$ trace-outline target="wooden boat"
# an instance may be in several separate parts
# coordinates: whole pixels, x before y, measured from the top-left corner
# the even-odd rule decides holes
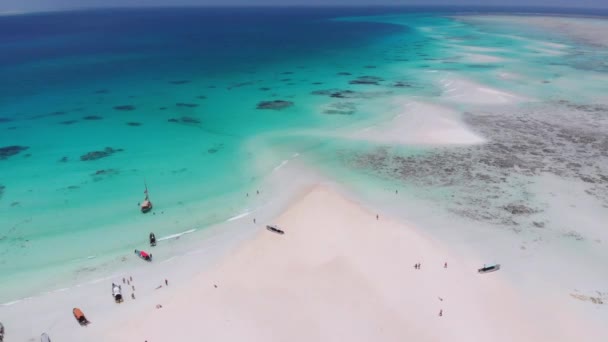
[[[478,273],[487,273],[496,271],[500,269],[500,264],[497,264],[488,266],[484,265],[482,268],[478,269]]]
[[[121,286],[114,283],[112,283],[112,294],[114,298],[116,303],[120,303],[123,302],[123,299],[121,291]]]
[[[266,228],[270,231],[278,234],[283,235],[285,232],[278,227],[279,226],[273,225],[267,225]]]
[[[150,262],[152,261],[152,254],[150,253],[144,252],[146,251],[135,250],[134,253],[144,260]]]
[[[141,211],[142,213],[146,213],[152,210],[153,206],[151,200],[150,202],[149,195],[147,185],[145,181],[144,180],[145,188],[145,192],[144,190],[145,195],[145,199],[144,200],[141,204]]]
[[[90,322],[79,308],[73,308],[73,314],[74,316],[81,326],[85,326],[89,324]]]
[[[156,246],[156,238],[154,234],[154,233],[151,232],[149,236],[149,238],[150,246],[152,247]]]

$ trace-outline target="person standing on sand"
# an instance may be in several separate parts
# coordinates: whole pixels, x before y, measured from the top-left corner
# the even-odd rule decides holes
[[[168,281],[166,278],[165,281],[166,286],[168,286]]]
[[[447,262],[444,263],[444,268],[448,269],[447,268],[448,266],[447,267]]]
[[[376,217],[377,221],[379,219],[379,215],[377,213]]]
[[[441,310],[440,308],[439,316],[441,317],[443,314],[442,308]]]

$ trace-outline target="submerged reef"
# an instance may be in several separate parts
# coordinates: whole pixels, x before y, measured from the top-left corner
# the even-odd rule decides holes
[[[290,101],[280,100],[273,100],[271,101],[262,101],[258,103],[256,109],[260,109],[281,110],[290,107],[294,105],[294,103]]]
[[[139,122],[127,122],[127,125],[129,126],[138,127],[136,126],[140,126],[143,124]]]
[[[382,82],[383,80],[382,78],[374,76],[363,76],[359,77],[354,80],[349,81],[349,84],[358,85],[379,85],[379,82]]]
[[[83,117],[83,120],[93,121],[98,120],[102,120],[103,118],[103,117],[95,115],[91,115]]]
[[[70,125],[74,124],[78,122],[78,120],[65,120],[67,121],[63,121],[59,122],[59,124],[66,125]]]
[[[132,111],[136,109],[137,108],[133,105],[117,105],[119,106],[114,106],[113,109],[120,111]]]
[[[464,113],[464,119],[467,125],[488,139],[487,143],[463,147],[440,147],[428,149],[425,153],[414,155],[404,155],[387,147],[382,147],[366,152],[355,152],[345,157],[352,166],[429,189],[438,189],[452,197],[448,209],[454,213],[475,220],[510,226],[515,231],[520,231],[523,224],[539,229],[546,227],[538,215],[544,211],[529,195],[529,187],[542,175],[552,175],[580,185],[586,194],[597,200],[608,209],[608,115],[608,106],[600,105],[577,104],[565,101],[555,103],[537,104],[526,107],[505,107],[488,112],[480,111]]]
[[[120,174],[119,170],[115,169],[101,169],[103,170],[98,170],[95,172],[91,174],[91,176],[94,182],[100,181],[108,177],[114,176]]]
[[[170,84],[179,85],[186,84],[192,82],[189,80],[175,80],[173,81],[169,81]]]
[[[115,153],[125,151],[122,149],[114,149],[110,147],[106,147],[104,150],[100,151],[92,151],[80,156],[80,160],[83,161],[89,161],[96,160],[108,157],[114,154]]]
[[[194,108],[199,106],[198,104],[192,103],[183,103],[179,102],[175,104],[177,107]]]
[[[353,74],[349,72],[348,72],[338,72],[337,75],[340,76],[349,76]]]
[[[349,98],[354,99],[358,98],[362,99],[369,98],[373,98],[386,95],[390,95],[392,92],[363,92],[350,90],[332,89],[328,89],[326,90],[317,90],[310,93],[313,95],[319,95],[328,96],[332,98]]]
[[[350,115],[354,114],[356,110],[356,106],[354,103],[350,102],[336,102],[338,103],[333,103],[327,106],[327,107],[323,112],[324,114],[333,115]]]
[[[0,160],[3,160],[18,154],[30,148],[26,146],[12,145],[11,146],[1,147],[0,150]]]
[[[172,118],[168,119],[168,122],[175,123],[179,123],[193,125],[197,125],[201,123],[202,122],[198,119],[193,117],[185,116],[183,116],[179,118]]]

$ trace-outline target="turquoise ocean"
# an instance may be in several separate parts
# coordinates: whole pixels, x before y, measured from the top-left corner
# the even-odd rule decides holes
[[[117,258],[147,245],[147,234],[153,230],[158,238],[191,231],[193,237],[204,228],[241,214],[262,181],[281,162],[298,150],[307,162],[346,183],[381,182],[380,178],[351,171],[341,161],[343,151],[375,149],[373,144],[300,133],[354,129],[389,118],[394,114],[386,99],[400,95],[431,99],[441,93],[437,85],[437,71],[457,72],[482,83],[504,88],[494,75],[507,65],[531,77],[550,78],[554,69],[538,67],[556,62],[582,68],[590,62],[568,54],[559,57],[531,53],[535,38],[558,42],[562,38],[509,26],[486,27],[465,23],[451,17],[458,9],[274,9],[191,9],[106,10],[0,16],[0,241],[0,303],[4,303],[86,279],[88,271],[111,270]],[[483,64],[458,60],[459,49],[436,37],[438,33],[452,37],[475,37],[475,46],[502,49],[495,54],[510,62]],[[544,92],[524,83],[513,83],[510,90],[548,98],[556,95],[549,90]],[[152,213],[140,214],[138,203],[143,200],[145,183],[155,207]],[[402,147],[403,153],[425,153],[418,148]],[[518,33],[532,38],[514,39]]]

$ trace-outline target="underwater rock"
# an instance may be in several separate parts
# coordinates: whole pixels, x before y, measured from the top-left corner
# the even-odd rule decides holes
[[[58,161],[63,163],[68,162],[68,158],[69,157],[65,156],[63,157]]]
[[[67,121],[63,121],[59,122],[59,124],[66,125],[70,125],[74,124],[78,122],[77,120],[65,120]]]
[[[263,87],[258,89],[261,91],[267,91],[271,90],[271,88]]]
[[[349,76],[353,74],[349,72],[348,72],[338,72],[337,75],[340,76]]]
[[[142,124],[138,122],[127,122],[127,125],[129,126],[138,127],[136,126],[141,126]]]
[[[168,119],[168,122],[177,123],[189,124],[193,125],[192,124],[196,125],[201,123],[202,122],[198,119],[193,117],[183,116],[179,118],[172,118]]]
[[[85,154],[80,157],[81,162],[82,161],[88,161],[97,160],[103,158],[108,157],[115,153],[125,151],[122,149],[114,149],[110,147],[106,147],[104,150],[100,151],[92,151]]]
[[[189,80],[174,80],[176,81],[171,81],[168,83],[176,85],[186,84],[192,82]]]
[[[282,72],[281,75],[289,75],[293,74],[293,72],[287,71],[286,72]]]
[[[263,101],[259,102],[256,108],[258,109],[262,109],[281,110],[290,107],[294,105],[294,103],[290,101],[280,100],[275,100],[271,101]]]
[[[190,103],[183,103],[179,102],[181,103],[176,103],[176,106],[179,107],[193,108],[198,107],[198,104]]]
[[[284,82],[288,82],[292,80],[289,78],[284,78],[286,79],[282,79],[279,81]]]
[[[367,65],[365,66],[364,67],[364,68],[369,69],[374,69],[377,67],[373,65]]]
[[[356,79],[349,82],[349,84],[358,85],[379,85],[379,82],[383,81],[383,79],[379,77],[373,76],[361,76]]]
[[[95,115],[91,115],[83,117],[83,120],[87,120],[91,121],[98,120],[102,120],[103,118],[103,117]]]
[[[236,83],[231,85],[227,87],[228,90],[232,90],[233,88],[237,88],[254,84],[254,82],[242,82],[240,83]]]
[[[314,82],[311,84],[316,85],[321,85],[324,83],[322,82]]]
[[[339,103],[334,103],[329,105],[323,112],[324,114],[331,115],[350,115],[354,114],[356,110],[356,106],[354,103],[350,102],[337,102]]]
[[[363,98],[361,99],[370,98],[374,98],[380,96],[386,95],[390,95],[392,92],[361,92],[349,90],[333,89],[329,89],[325,90],[317,90],[310,93],[313,95],[321,95],[328,96],[332,98]]]
[[[159,107],[159,110],[165,110],[168,108],[166,107]]]
[[[522,204],[511,203],[503,207],[503,209],[504,209],[513,215],[525,215],[535,213],[535,210]]]
[[[398,88],[408,88],[412,87],[412,85],[408,83],[399,81],[400,82],[396,82],[391,86]]]
[[[20,153],[30,148],[26,146],[12,145],[13,146],[8,146],[0,148],[0,160],[3,160]]]
[[[136,107],[132,105],[121,105],[117,106],[114,106],[113,109],[120,111],[132,111],[136,109]]]

